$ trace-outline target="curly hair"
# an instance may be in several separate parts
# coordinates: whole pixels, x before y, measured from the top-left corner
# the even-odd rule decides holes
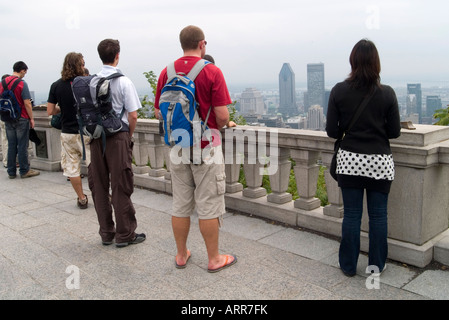
[[[72,52],[67,54],[64,60],[62,72],[61,70],[61,76],[64,81],[72,79],[78,76],[83,76],[85,72],[84,71],[84,63],[83,54],[79,53]]]

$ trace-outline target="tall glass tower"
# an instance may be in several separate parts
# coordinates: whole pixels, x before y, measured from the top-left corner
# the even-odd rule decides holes
[[[307,64],[307,86],[308,90],[307,95],[307,100],[305,104],[305,111],[306,113],[311,106],[317,105],[321,106],[324,110],[324,114],[328,113],[327,112],[327,104],[325,100],[325,87],[324,64],[322,63]]]
[[[289,63],[284,63],[280,72],[279,77],[279,91],[280,99],[279,112],[284,116],[294,116],[299,114],[298,109],[296,103],[295,80],[295,75]]]
[[[413,84],[407,84],[407,115],[416,114],[414,113],[418,114],[419,118],[419,123],[422,123],[422,94],[421,85],[420,83],[417,83]]]

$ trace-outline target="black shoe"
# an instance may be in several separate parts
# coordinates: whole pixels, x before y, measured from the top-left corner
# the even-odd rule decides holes
[[[125,247],[131,244],[137,244],[142,242],[145,241],[146,237],[147,236],[143,233],[141,234],[136,234],[135,238],[132,241],[128,242],[116,243],[116,247],[121,248]]]
[[[102,241],[102,245],[107,246],[108,246],[113,244],[113,241]]]
[[[87,195],[83,195],[85,196],[85,199],[79,200],[81,199],[77,198],[77,206],[81,209],[87,209],[88,205],[88,200]]]
[[[338,262],[338,266],[344,275],[348,277],[353,277],[357,274],[355,273],[350,273],[346,272],[341,268],[339,263]]]

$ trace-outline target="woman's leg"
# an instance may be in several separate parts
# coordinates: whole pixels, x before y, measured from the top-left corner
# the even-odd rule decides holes
[[[387,220],[387,216],[388,194],[374,191],[367,190],[367,200],[369,220],[369,265],[373,268],[377,267],[378,271],[371,269],[375,272],[381,272],[384,268],[388,252],[387,237],[388,224]]]
[[[339,259],[340,267],[345,274],[349,276],[352,276],[356,274],[357,265],[360,248],[360,229],[363,210],[363,203],[364,189],[342,188],[342,192],[344,208],[344,216],[342,226],[342,235],[339,252]]]

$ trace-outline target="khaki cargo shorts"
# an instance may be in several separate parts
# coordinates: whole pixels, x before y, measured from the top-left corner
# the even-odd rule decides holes
[[[81,172],[81,166],[83,162],[82,158],[83,156],[83,149],[80,134],[73,134],[61,133],[61,166],[63,170],[63,175],[69,177],[75,177],[80,176]],[[90,140],[87,136],[83,136],[85,145],[86,153],[86,158],[85,163],[87,167],[90,163],[90,146],[89,144]]]
[[[226,184],[225,179],[225,166],[221,146],[213,148],[214,159],[221,159],[221,161],[213,161],[206,159],[205,163],[198,165],[170,160],[170,169],[172,182],[173,198],[173,211],[172,215],[176,217],[188,217],[192,215],[195,208],[199,219],[209,219],[220,218],[225,212],[225,199],[224,197]]]

